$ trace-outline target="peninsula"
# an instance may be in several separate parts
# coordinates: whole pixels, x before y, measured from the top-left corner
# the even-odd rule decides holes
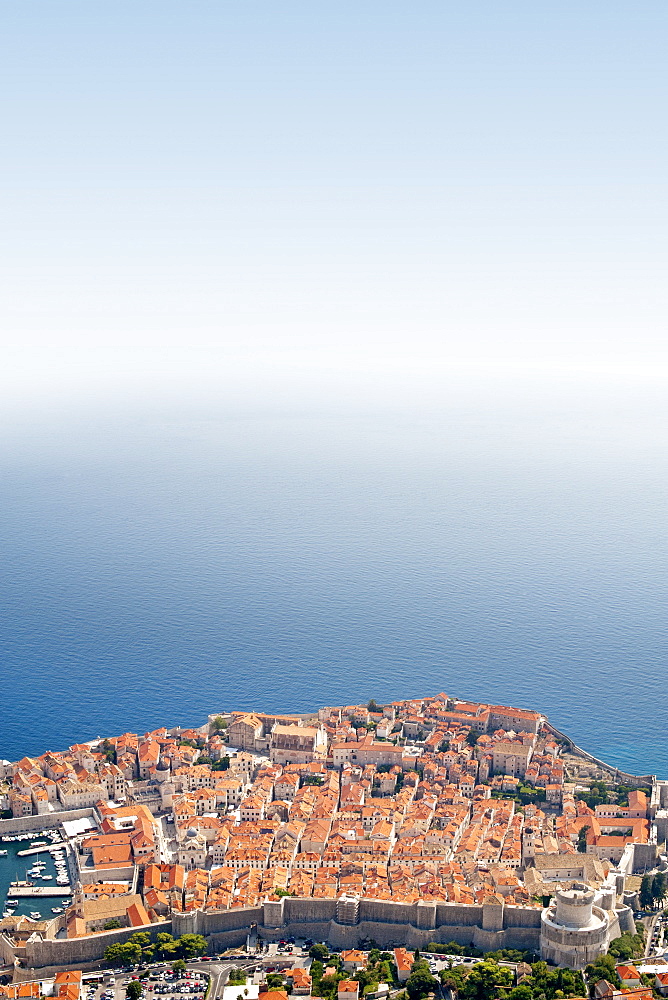
[[[212,713],[201,726],[162,728],[143,734],[124,733],[0,765],[0,834],[4,855],[17,849],[34,873],[8,882],[0,931],[3,960],[27,977],[31,970],[59,967],[87,968],[103,959],[127,960],[138,933],[154,948],[159,935],[197,935],[209,953],[295,939],[353,952],[369,942],[393,950],[399,983],[409,977],[413,960],[406,950],[451,948],[477,955],[511,949],[577,971],[601,959],[616,941],[637,949],[639,929],[633,913],[666,896],[665,843],[668,830],[668,782],[621,773],[576,747],[538,711],[466,701],[443,694],[389,703],[327,707],[307,716],[235,711]],[[59,868],[55,886],[36,883],[44,875],[42,855],[55,857]],[[61,905],[20,914],[21,898],[36,907],[44,895],[62,896]]]

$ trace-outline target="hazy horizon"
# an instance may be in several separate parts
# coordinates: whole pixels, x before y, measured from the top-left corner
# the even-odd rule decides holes
[[[2,169],[3,269],[0,314],[5,344],[0,389],[29,407],[48,397],[140,394],[237,375],[243,385],[266,382],[269,367],[282,374],[335,372],[343,383],[389,368],[396,384],[401,373],[455,365],[562,372],[668,376],[666,254],[666,135],[660,126],[666,99],[663,41],[668,11],[657,2],[536,5],[525,0],[511,5],[377,4],[256,4],[203,2],[189,9],[173,1],[103,5],[38,1],[3,10],[0,78],[7,95]]]

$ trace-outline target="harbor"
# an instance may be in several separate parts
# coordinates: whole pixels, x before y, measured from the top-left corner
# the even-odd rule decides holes
[[[15,916],[28,916],[36,920],[35,913],[42,919],[52,919],[55,910],[62,911],[62,907],[68,905],[72,894],[66,844],[55,830],[19,836],[15,835],[3,837],[0,853],[0,911],[2,917]]]

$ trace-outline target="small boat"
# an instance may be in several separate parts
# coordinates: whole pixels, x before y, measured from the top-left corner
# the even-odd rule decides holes
[[[8,853],[7,849],[3,849],[1,850],[0,851],[0,856],[7,856],[8,854]]]
[[[30,843],[30,847],[37,847],[48,846],[46,841],[34,841]]]
[[[9,907],[14,907],[18,906],[18,900],[12,899],[7,899],[5,905]]]
[[[63,912],[63,908],[59,907],[51,908],[51,912],[54,914],[59,914]]]
[[[29,916],[34,920],[41,920],[42,918],[42,914],[36,911],[32,911]]]

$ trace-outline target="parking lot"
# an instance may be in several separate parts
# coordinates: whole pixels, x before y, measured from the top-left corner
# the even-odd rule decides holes
[[[133,972],[120,971],[101,973],[105,979],[104,983],[96,986],[92,984],[86,987],[85,1000],[125,1000],[127,984],[133,979],[141,981],[143,988],[143,997],[149,998],[156,995],[161,997],[204,996],[210,978],[212,982],[211,997],[215,996],[225,983],[233,962],[222,960],[215,960],[202,967],[190,962],[184,973],[172,973],[169,964],[142,970]]]

